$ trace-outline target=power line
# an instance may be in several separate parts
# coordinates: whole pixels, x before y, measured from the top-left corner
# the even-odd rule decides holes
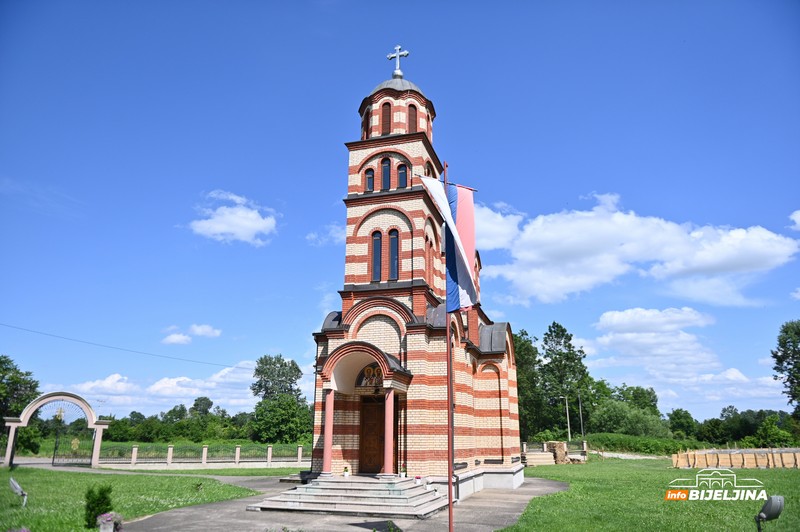
[[[228,368],[237,368],[241,366],[234,366],[184,358],[157,354],[94,342],[67,337],[51,333],[21,327],[4,323],[0,323],[1,326],[26,332],[87,345],[126,352],[136,354],[159,358],[192,363]]]

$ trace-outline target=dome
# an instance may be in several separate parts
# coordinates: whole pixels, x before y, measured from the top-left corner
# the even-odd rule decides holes
[[[369,95],[372,95],[383,89],[391,89],[402,92],[411,90],[418,93],[424,97],[424,94],[417,85],[401,77],[395,77],[379,84]]]

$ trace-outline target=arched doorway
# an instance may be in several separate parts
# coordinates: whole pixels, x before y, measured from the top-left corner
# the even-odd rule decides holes
[[[5,466],[13,465],[14,451],[16,440],[17,428],[26,427],[38,411],[42,420],[52,428],[56,436],[56,448],[53,457],[53,465],[89,465],[96,468],[99,463],[99,455],[103,432],[111,422],[107,420],[98,420],[94,411],[85,399],[69,392],[50,392],[39,397],[26,406],[19,418],[8,417],[4,418],[6,426],[9,427],[8,441],[4,461]],[[85,436],[89,433],[93,434],[91,440]],[[90,440],[91,454],[87,453]]]

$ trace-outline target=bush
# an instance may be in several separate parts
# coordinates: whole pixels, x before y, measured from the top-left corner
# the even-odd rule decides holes
[[[596,433],[587,435],[587,440],[592,449],[600,449],[608,451],[628,452],[664,456],[678,453],[688,449],[696,449],[707,448],[706,444],[693,439],[679,440],[668,438],[659,438],[611,433]]]
[[[529,438],[529,442],[534,442],[541,443],[549,441],[566,441],[566,430],[555,430],[545,430],[540,432]]]
[[[111,499],[112,485],[107,485],[91,486],[87,489],[85,497],[86,501],[85,510],[85,528],[97,528],[96,520],[98,516],[113,511]]]

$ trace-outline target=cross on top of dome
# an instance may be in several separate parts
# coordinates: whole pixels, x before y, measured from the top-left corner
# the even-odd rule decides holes
[[[403,78],[403,74],[400,68],[400,58],[405,57],[409,55],[409,51],[405,50],[401,51],[401,45],[396,45],[394,48],[395,52],[386,56],[388,60],[396,59],[396,65],[395,69],[393,73],[393,78]]]

